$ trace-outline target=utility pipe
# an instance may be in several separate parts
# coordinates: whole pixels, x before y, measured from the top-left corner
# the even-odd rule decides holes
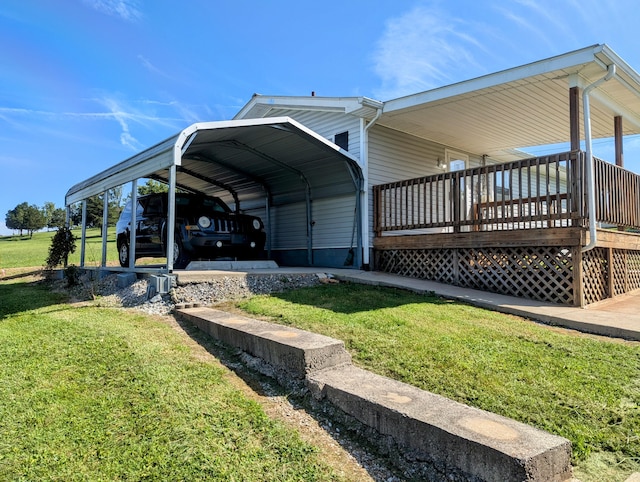
[[[594,248],[597,242],[596,215],[595,193],[594,164],[592,149],[591,124],[590,111],[589,93],[603,83],[609,80],[615,75],[616,71],[615,64],[610,64],[607,68],[607,74],[589,85],[583,90],[583,110],[585,134],[586,163],[587,191],[587,206],[589,217],[589,242],[586,246],[582,247],[582,252],[588,251]]]
[[[368,267],[370,263],[369,242],[370,232],[368,228],[369,224],[369,204],[368,200],[369,178],[369,167],[368,163],[369,139],[368,135],[370,129],[379,119],[383,112],[383,108],[378,106],[377,112],[373,119],[363,127],[361,154],[363,177],[363,186],[361,192],[361,197],[362,217],[361,221],[362,227],[362,241],[363,257],[362,261],[363,267]]]

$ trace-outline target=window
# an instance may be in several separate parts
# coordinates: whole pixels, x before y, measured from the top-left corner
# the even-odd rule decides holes
[[[348,147],[349,141],[348,131],[347,131],[334,135],[334,143],[339,146],[342,150],[348,151]]]

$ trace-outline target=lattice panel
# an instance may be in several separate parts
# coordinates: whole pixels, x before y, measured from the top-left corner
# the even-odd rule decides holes
[[[640,251],[635,251],[618,249],[614,249],[612,262],[613,266],[613,282],[614,296],[626,293],[640,288]]]
[[[376,267],[381,271],[417,278],[430,280],[509,295],[557,303],[573,304],[573,261],[569,251],[558,247],[524,247],[520,248],[454,249],[381,250],[376,252]]]
[[[376,252],[376,267],[381,271],[387,272],[409,277],[432,280],[448,284],[455,284],[455,264],[454,260],[455,254],[454,250],[444,249],[438,249],[430,250],[418,249],[416,250],[385,250]]]
[[[588,304],[603,300],[608,297],[608,269],[607,250],[603,248],[595,248],[584,253],[582,257],[582,284],[584,304]]]
[[[510,248],[468,249],[460,250],[460,262],[459,285],[514,296],[557,303],[573,304],[573,262],[569,252],[558,247],[517,247]]]

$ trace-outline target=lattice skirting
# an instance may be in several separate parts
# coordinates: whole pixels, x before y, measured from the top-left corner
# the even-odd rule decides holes
[[[640,251],[611,248],[596,248],[583,255],[582,267],[583,271],[583,295],[585,304],[591,303],[640,289]]]
[[[640,251],[603,248],[596,248],[584,253],[569,248],[555,247],[494,247],[490,248],[394,249],[376,251],[376,269],[384,272],[498,293],[549,302],[582,306],[635,290],[640,289]],[[576,280],[581,293],[575,293]]]
[[[450,249],[396,249],[376,251],[376,269],[405,276],[436,281],[455,285],[520,297],[563,304],[574,304],[573,261],[571,251],[560,247],[512,247],[514,248]]]

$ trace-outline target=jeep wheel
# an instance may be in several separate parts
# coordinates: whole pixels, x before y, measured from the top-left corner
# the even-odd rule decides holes
[[[190,260],[189,256],[185,252],[182,244],[180,240],[176,237],[174,244],[173,267],[176,269],[183,269],[189,264]]]
[[[125,239],[119,242],[118,253],[119,260],[121,267],[129,267],[129,244]]]

